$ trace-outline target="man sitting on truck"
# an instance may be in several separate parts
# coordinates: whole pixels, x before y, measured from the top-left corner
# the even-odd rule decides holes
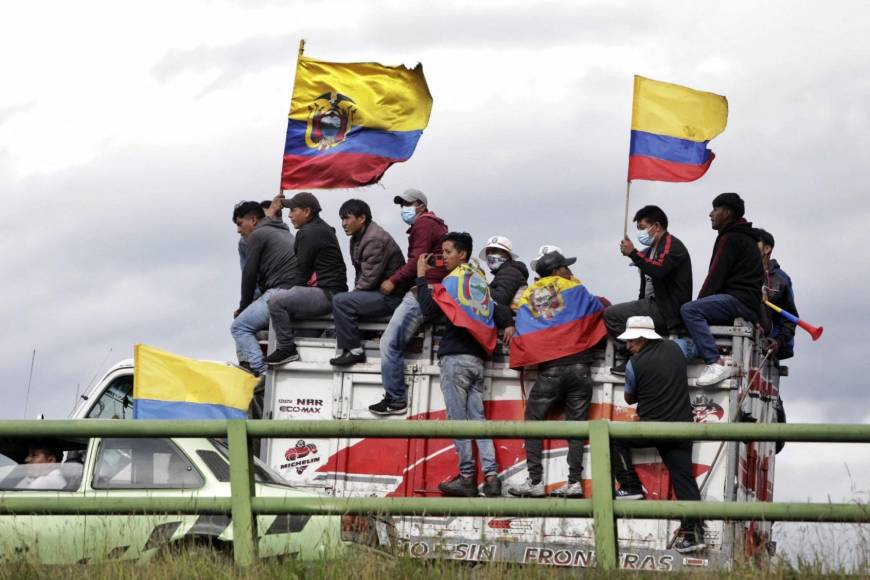
[[[354,290],[334,296],[332,307],[338,348],[342,350],[341,355],[330,360],[332,366],[345,366],[365,362],[366,358],[357,324],[360,317],[382,317],[391,315],[401,301],[401,296],[394,291],[384,294],[380,285],[406,263],[402,251],[392,236],[372,220],[371,209],[367,203],[358,199],[350,199],[340,207],[339,212],[343,229],[350,238],[350,253],[355,272]]]
[[[407,408],[407,389],[404,379],[404,349],[424,321],[417,299],[417,288],[409,289],[414,282],[416,274],[416,264],[421,254],[430,253],[435,255],[435,266],[427,270],[426,277],[428,284],[439,283],[446,274],[441,256],[441,242],[448,229],[442,220],[429,210],[427,197],[419,189],[409,189],[394,198],[394,202],[401,207],[401,219],[411,227],[407,230],[409,241],[407,263],[381,283],[380,291],[385,294],[403,295],[402,301],[395,310],[391,319],[380,340],[381,371],[385,394],[383,400],[369,407],[370,412],[377,415],[405,415]]]
[[[239,234],[246,239],[246,259],[242,275],[240,304],[234,315],[234,320],[231,326],[231,333],[241,354],[240,361],[246,362],[249,371],[260,376],[267,368],[256,336],[257,332],[268,328],[269,320],[268,299],[284,289],[291,289],[297,269],[297,263],[294,251],[294,239],[287,225],[279,220],[268,219],[260,203],[253,201],[240,203],[234,210],[233,219]],[[254,296],[258,288],[261,293],[259,297]]]
[[[425,320],[443,316],[446,320],[446,328],[439,344],[438,353],[442,391],[448,420],[485,420],[483,400],[484,376],[484,359],[489,357],[496,346],[497,332],[493,318],[494,307],[484,275],[481,271],[468,263],[472,250],[472,238],[468,233],[451,232],[446,235],[442,244],[443,259],[448,273],[443,284],[437,284],[434,291],[429,285],[427,272],[432,269],[432,254],[420,254],[416,266],[417,273],[416,286],[419,306]],[[454,443],[459,459],[459,474],[449,481],[439,484],[439,489],[444,496],[473,497],[478,495],[477,479],[471,440],[455,438]],[[492,439],[477,439],[477,448],[485,478],[483,489],[485,496],[501,496],[501,487]]]
[[[627,236],[620,243],[620,252],[631,260],[633,265],[638,268],[640,280],[638,300],[612,305],[604,311],[604,321],[610,336],[614,339],[625,331],[627,319],[633,316],[651,316],[659,333],[684,333],[685,330],[679,309],[692,298],[692,272],[690,255],[683,243],[668,231],[668,217],[658,206],[648,205],[638,210],[633,219],[637,226],[637,239],[646,249],[638,251]],[[624,375],[626,362],[624,361],[610,370],[615,374]]]
[[[308,317],[321,316],[331,312],[333,295],[347,291],[346,269],[334,229],[320,217],[321,207],[316,197],[308,192],[299,192],[282,204],[290,209],[290,220],[297,230],[295,248],[298,266],[291,281],[292,288],[269,299],[268,307],[276,340],[276,349],[265,358],[268,365],[280,365],[299,359],[292,326],[294,317]]]
[[[688,389],[686,357],[677,342],[666,340],[656,333],[654,320],[648,316],[636,316],[628,318],[626,331],[617,337],[625,343],[632,356],[624,392],[626,404],[637,404],[637,413],[641,421],[693,422],[693,415]],[[632,463],[631,448],[655,447],[668,471],[677,500],[700,501],[700,491],[692,471],[692,441],[668,441],[611,439],[611,470],[620,487],[615,493],[616,500],[638,500],[644,498],[642,484]],[[682,536],[674,546],[679,553],[705,549],[703,522],[698,520],[682,520]]]
[[[491,295],[501,316],[508,316],[512,319],[514,314],[512,309],[520,291],[526,287],[529,274],[527,267],[519,260],[517,255],[512,251],[512,242],[504,236],[493,236],[487,240],[487,245],[481,250],[479,257],[486,262],[490,271],[494,276],[490,284]],[[505,347],[509,345],[512,333],[507,333],[503,340]],[[512,322],[509,326],[513,326]]]
[[[696,300],[685,304],[681,308],[681,316],[700,356],[707,365],[696,381],[697,386],[713,385],[731,376],[731,367],[719,353],[715,340],[709,328],[710,324],[733,324],[734,319],[740,317],[753,324],[758,320],[762,297],[761,292],[764,271],[751,223],[744,220],[745,207],[744,202],[736,192],[719,194],[712,202],[713,209],[710,213],[711,225],[718,233],[710,263],[708,274]]]

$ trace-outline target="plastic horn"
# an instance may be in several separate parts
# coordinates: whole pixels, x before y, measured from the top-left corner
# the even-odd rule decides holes
[[[800,319],[790,312],[786,311],[766,300],[763,302],[773,310],[781,315],[791,322],[797,325],[809,333],[813,341],[819,340],[823,332],[823,326],[815,327]]]

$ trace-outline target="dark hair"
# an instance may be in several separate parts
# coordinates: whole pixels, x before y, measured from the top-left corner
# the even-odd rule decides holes
[[[450,232],[442,238],[442,242],[450,241],[458,252],[461,251],[466,251],[466,261],[471,258],[473,247],[473,241],[471,235],[466,232]]]
[[[272,204],[272,200],[265,200],[260,202],[260,205],[264,211],[264,215],[265,215],[265,211],[269,209],[270,208]],[[276,218],[280,218],[282,215],[282,210],[280,207],[275,215]]]
[[[773,235],[765,230],[760,228],[753,229],[754,235],[756,240],[762,242],[762,244],[767,245],[771,247],[775,247],[775,241]]]
[[[349,199],[342,204],[339,210],[339,217],[343,219],[351,215],[356,217],[363,216],[366,218],[366,224],[370,224],[372,220],[371,210],[369,205],[365,201],[357,199]]]
[[[633,219],[634,222],[639,222],[640,220],[644,220],[651,224],[658,223],[666,231],[668,227],[668,218],[660,207],[653,205],[648,205],[639,209],[636,213]]]
[[[33,445],[28,448],[28,453],[38,452],[42,452],[45,456],[51,456],[55,458],[56,462],[60,463],[63,458],[63,450],[58,447],[52,445],[38,444],[37,445]]]
[[[236,223],[238,219],[250,217],[256,217],[261,220],[265,217],[265,213],[259,202],[251,201],[244,201],[237,204],[234,209],[232,219],[233,223]]]

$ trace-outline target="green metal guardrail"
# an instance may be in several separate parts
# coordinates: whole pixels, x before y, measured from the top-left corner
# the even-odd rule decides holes
[[[239,566],[249,566],[257,558],[254,514],[307,514],[312,515],[381,513],[394,515],[467,516],[593,517],[597,566],[607,569],[617,568],[616,518],[664,519],[689,518],[733,520],[809,521],[870,523],[870,506],[861,504],[673,501],[635,502],[614,502],[610,463],[610,439],[645,439],[870,443],[870,425],[830,424],[741,424],[633,423],[598,420],[589,422],[348,421],[130,421],[68,420],[64,421],[0,421],[0,437],[227,437],[230,457],[231,498],[6,498],[0,501],[0,515],[29,514],[55,514],[219,513],[231,515],[234,528],[234,559]],[[423,498],[320,498],[284,499],[255,497],[249,439],[255,437],[454,438],[588,438],[590,443],[593,499]]]

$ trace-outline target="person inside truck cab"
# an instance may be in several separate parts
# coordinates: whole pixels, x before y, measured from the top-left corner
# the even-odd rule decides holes
[[[358,199],[350,199],[343,203],[339,210],[342,227],[350,239],[350,253],[355,272],[355,283],[352,291],[336,295],[332,304],[337,344],[342,354],[330,360],[332,366],[345,366],[365,362],[366,358],[357,324],[360,318],[379,318],[391,315],[402,300],[402,296],[395,292],[385,294],[380,291],[381,284],[405,264],[403,252],[392,236],[372,220],[371,209],[367,203]]]
[[[447,275],[441,256],[441,243],[448,230],[444,222],[429,209],[427,196],[419,189],[407,189],[400,195],[394,197],[395,204],[399,206],[402,219],[408,226],[408,261],[381,284],[380,291],[386,295],[390,294],[403,295],[402,301],[395,310],[380,340],[381,371],[385,394],[383,400],[369,407],[370,412],[377,415],[401,415],[407,412],[407,389],[404,377],[404,349],[423,323],[423,317],[417,299],[417,287],[412,287],[416,278],[416,264],[421,254],[434,254],[434,266],[427,271],[426,278],[429,285],[439,283]]]
[[[268,310],[276,340],[276,349],[265,358],[267,365],[280,365],[299,359],[292,326],[294,317],[313,317],[328,314],[332,311],[332,300],[335,295],[347,291],[346,268],[334,229],[320,217],[321,207],[317,198],[309,192],[300,192],[282,202],[290,211],[290,220],[297,231],[294,248],[297,261],[297,267],[291,280],[291,288],[268,298]]]
[[[297,269],[293,237],[287,225],[278,220],[268,219],[260,203],[248,200],[234,207],[233,220],[239,233],[246,241],[246,259],[242,274],[240,304],[234,315],[231,331],[237,350],[241,353],[240,360],[254,375],[261,375],[266,369],[259,343],[256,337],[257,332],[268,328],[269,322],[268,299],[277,293],[290,289]],[[256,296],[258,289],[261,294]]]
[[[63,451],[59,448],[46,445],[30,446],[24,462],[27,466],[27,476],[17,484],[17,488],[32,490],[64,490],[68,483],[61,471],[61,463],[63,456]]]

